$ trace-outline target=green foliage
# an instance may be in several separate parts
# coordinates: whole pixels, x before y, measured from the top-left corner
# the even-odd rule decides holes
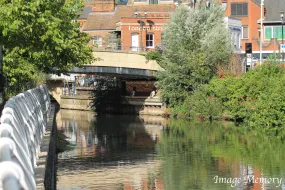
[[[145,55],[147,61],[154,60],[158,62],[158,64],[161,60],[162,58],[162,53],[157,51],[153,52],[149,52],[146,54]]]
[[[69,71],[73,66],[81,66],[89,63],[93,60],[92,49],[87,46],[89,39],[86,33],[79,32],[79,23],[75,23],[71,20],[78,18],[77,11],[83,7],[77,0],[61,1],[27,0],[18,0],[10,1],[0,0],[0,44],[3,45],[4,63],[4,72],[8,78],[9,83],[12,86],[20,81],[24,82],[34,80],[40,72],[49,73]]]
[[[114,49],[118,49],[121,45],[121,40],[118,36],[117,34],[112,32],[113,33],[109,33],[105,36],[105,40],[109,48],[110,47]]]
[[[200,90],[195,91],[193,95],[190,96],[189,101],[186,99],[183,105],[188,105],[187,109],[179,109],[183,114],[198,115],[203,115],[205,119],[209,114],[214,116],[213,119],[229,119],[235,121],[245,121],[249,126],[264,127],[269,126],[274,127],[279,126],[283,126],[285,122],[285,98],[283,95],[285,88],[285,70],[282,68],[271,59],[269,63],[265,63],[254,70],[249,71],[239,78],[230,76],[223,79],[213,78],[208,85],[204,85]],[[223,113],[212,111],[215,108]],[[213,102],[209,102],[209,100],[216,100]]]
[[[163,39],[163,46],[164,48],[161,59],[159,63],[165,70],[157,73],[158,80],[157,85],[161,90],[163,99],[172,107],[181,104],[189,94],[201,85],[209,82],[216,72],[216,68],[220,65],[227,64],[232,51],[232,47],[228,29],[224,25],[223,21],[224,13],[219,5],[215,5],[208,9],[202,6],[199,8],[189,10],[183,6],[180,6],[173,15],[164,33]]]
[[[179,118],[193,119],[202,121],[207,120],[213,120],[218,119],[222,117],[223,107],[221,102],[218,98],[211,96],[209,96],[205,88],[201,87],[195,91],[192,95],[188,95],[182,104],[174,107],[173,110],[174,114]]]

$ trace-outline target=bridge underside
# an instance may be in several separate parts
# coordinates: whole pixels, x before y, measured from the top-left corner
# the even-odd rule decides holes
[[[77,67],[74,67],[70,73],[83,74],[93,74],[97,75],[106,76],[115,77],[127,80],[154,80],[156,79],[155,75],[156,71],[152,70],[141,69],[131,68],[115,67],[95,66],[85,66],[81,68]]]

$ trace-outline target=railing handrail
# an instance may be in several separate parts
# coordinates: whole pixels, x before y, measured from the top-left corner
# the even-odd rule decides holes
[[[125,53],[142,54],[144,54],[151,51],[155,51],[155,48],[149,47],[142,47],[142,48],[138,46],[118,46],[114,47],[110,46],[107,46],[103,45],[105,46],[95,47],[93,48],[93,52],[110,52]]]
[[[43,85],[37,88],[32,89],[13,97],[7,101],[2,112],[0,128],[0,189],[32,189],[36,189],[36,185],[34,171],[40,151],[40,146],[46,127],[50,112],[50,97],[46,85]]]

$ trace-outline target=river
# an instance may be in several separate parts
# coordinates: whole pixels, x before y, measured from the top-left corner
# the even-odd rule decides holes
[[[119,116],[108,115],[97,117],[91,112],[85,112],[65,110],[61,110],[57,115],[57,124],[58,130],[65,134],[70,145],[68,150],[58,154],[57,177],[57,186],[58,190],[73,189],[126,190],[160,190],[219,189],[285,189],[285,141],[285,134],[268,133],[249,130],[245,127],[237,127],[230,123],[201,123],[177,120],[167,120],[160,117],[143,117],[123,115]]]

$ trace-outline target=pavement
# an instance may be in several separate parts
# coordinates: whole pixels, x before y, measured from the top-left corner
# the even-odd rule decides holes
[[[53,124],[53,120],[57,118],[53,117],[55,116],[55,105],[53,104],[51,104],[51,111],[47,125],[46,130],[46,132],[43,138],[40,149],[40,153],[39,158],[37,161],[37,166],[35,169],[35,175],[36,185],[38,190],[45,189],[44,186],[44,180],[45,176],[46,164],[49,147],[50,140],[50,136]]]

